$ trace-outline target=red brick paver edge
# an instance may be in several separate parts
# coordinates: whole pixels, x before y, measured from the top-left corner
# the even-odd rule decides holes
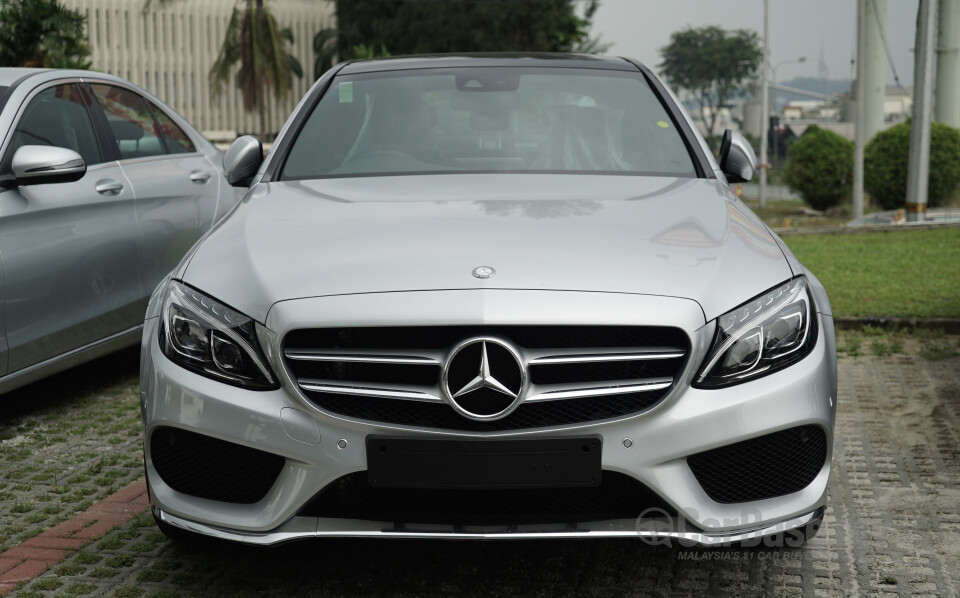
[[[79,549],[105,534],[113,528],[126,522],[149,508],[145,479],[141,478],[66,521],[0,554],[0,596],[6,595],[24,583],[32,580]]]

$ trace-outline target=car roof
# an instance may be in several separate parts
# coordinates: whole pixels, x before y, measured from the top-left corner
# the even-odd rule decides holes
[[[391,57],[347,62],[338,74],[351,74],[384,71],[432,68],[484,67],[498,66],[503,67],[570,68],[635,71],[639,68],[625,58],[580,54],[539,53],[464,53],[458,54],[419,55]]]
[[[6,67],[4,68],[0,68],[0,86],[9,86],[20,79],[27,76],[44,72],[49,69],[31,68],[26,68]]]
[[[129,82],[110,74],[97,71],[73,69],[50,69],[34,68],[6,67],[0,69],[0,86],[9,86],[24,79],[32,79],[38,83],[61,78],[72,77],[86,79],[97,79],[131,84]]]

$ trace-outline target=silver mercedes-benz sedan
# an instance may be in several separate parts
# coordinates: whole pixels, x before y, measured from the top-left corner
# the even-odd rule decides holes
[[[401,58],[345,63],[327,73],[303,99],[264,161],[256,138],[240,138],[223,159],[227,180],[250,188],[238,207],[189,253],[152,297],[143,326],[141,383],[147,477],[153,512],[164,532],[181,537],[207,536],[262,545],[316,537],[515,538],[638,537],[650,542],[731,543],[800,542],[814,534],[824,515],[836,405],[836,356],[831,309],[822,285],[730,190],[729,183],[751,179],[756,165],[752,149],[738,134],[726,133],[718,162],[672,93],[646,67],[627,59],[547,55],[478,55]]]
[[[239,195],[226,182],[220,167],[222,154],[178,115],[148,93],[114,76],[87,71],[0,68],[0,394],[126,346],[135,346],[141,336],[144,309],[152,291],[204,232],[239,202]]]

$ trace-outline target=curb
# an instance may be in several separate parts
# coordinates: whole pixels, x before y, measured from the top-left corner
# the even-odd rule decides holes
[[[0,596],[4,596],[26,583],[34,579],[78,550],[104,535],[112,529],[126,522],[149,508],[145,478],[141,478],[75,516],[0,554]]]
[[[960,318],[936,318],[886,317],[877,316],[873,317],[835,317],[834,321],[836,328],[847,330],[857,330],[867,326],[891,330],[896,329],[915,329],[938,330],[951,334],[960,334]]]

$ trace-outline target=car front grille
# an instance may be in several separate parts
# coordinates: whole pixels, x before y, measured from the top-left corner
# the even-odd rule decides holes
[[[304,329],[289,332],[283,340],[284,361],[303,394],[317,407],[329,413],[374,422],[420,427],[468,431],[497,431],[536,428],[597,421],[639,413],[658,403],[672,388],[683,369],[689,349],[689,340],[682,330],[669,327],[604,326],[443,326]],[[480,421],[460,414],[442,398],[441,377],[443,365],[459,342],[480,337],[502,340],[517,348],[530,383],[523,402],[514,410],[500,419]],[[491,346],[491,359],[497,358]]]
[[[626,475],[608,471],[603,471],[600,486],[585,488],[468,489],[378,488],[368,484],[366,470],[346,475],[329,484],[301,511],[300,515],[412,524],[482,525],[515,525],[553,523],[565,524],[616,519],[637,519],[643,512],[674,516],[677,512],[645,485]]]
[[[150,443],[150,455],[154,467],[164,482],[175,491],[195,497],[238,504],[253,504],[262,500],[275,482],[286,461],[280,456],[185,430],[169,427],[159,427],[152,433]]]
[[[719,503],[733,503],[753,501],[781,496],[802,490],[816,478],[825,463],[827,452],[827,438],[823,429],[813,425],[805,425],[762,436],[689,456],[687,461],[696,478],[710,498]]]

